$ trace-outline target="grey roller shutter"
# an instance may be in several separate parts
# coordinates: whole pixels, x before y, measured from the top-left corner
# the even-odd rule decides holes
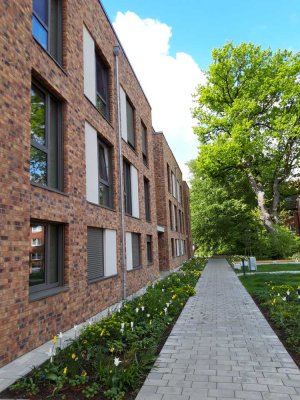
[[[104,277],[104,268],[103,235],[103,230],[95,228],[88,228],[87,235],[87,246],[88,264],[87,268],[88,280],[91,281]]]
[[[140,250],[139,235],[134,233],[132,233],[132,252],[133,268],[136,268],[140,266]]]

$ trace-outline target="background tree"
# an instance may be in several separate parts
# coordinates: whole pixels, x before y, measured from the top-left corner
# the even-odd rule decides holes
[[[295,179],[299,170],[300,156],[300,55],[284,50],[273,53],[270,49],[264,50],[251,44],[244,43],[235,47],[231,42],[222,48],[212,50],[213,62],[208,70],[206,85],[199,86],[195,99],[196,105],[192,114],[198,121],[198,126],[194,128],[200,142],[199,156],[193,165],[193,169],[201,179],[215,179],[224,181],[235,176],[237,181],[243,182],[253,193],[260,219],[268,233],[274,233],[279,222],[280,190],[291,179]]]

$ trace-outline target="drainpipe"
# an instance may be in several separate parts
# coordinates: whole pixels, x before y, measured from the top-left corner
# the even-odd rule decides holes
[[[125,227],[125,221],[124,198],[124,192],[123,169],[122,144],[121,119],[120,98],[119,75],[119,62],[120,47],[115,45],[113,50],[115,58],[115,72],[117,92],[117,111],[118,133],[118,163],[120,173],[119,182],[119,200],[120,216],[121,238],[121,245],[122,267],[122,300],[126,299],[127,295],[126,278],[126,249],[125,242],[126,244]]]

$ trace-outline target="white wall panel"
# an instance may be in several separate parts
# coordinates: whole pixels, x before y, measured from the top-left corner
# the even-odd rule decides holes
[[[98,186],[98,148],[97,133],[95,129],[86,122],[85,125],[85,137],[86,153],[85,151],[86,157],[86,196],[87,200],[97,204],[99,203]]]
[[[104,260],[105,276],[109,276],[116,275],[117,273],[117,256],[116,235],[116,231],[107,229],[104,232]]]
[[[138,218],[139,218],[139,199],[138,180],[138,172],[136,168],[132,165],[130,167],[131,179],[131,183],[132,203],[132,216]]]
[[[96,104],[96,74],[95,51],[95,44],[93,39],[86,28],[84,26],[83,31],[83,48],[84,70],[84,93],[95,106]]]
[[[126,232],[126,258],[127,270],[132,270],[133,268],[132,248],[132,237],[130,232]]]

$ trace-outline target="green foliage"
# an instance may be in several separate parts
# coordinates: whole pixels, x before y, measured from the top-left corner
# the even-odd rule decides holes
[[[284,50],[273,53],[270,49],[264,50],[252,44],[243,43],[238,46],[228,43],[222,48],[213,50],[213,61],[207,72],[207,83],[198,87],[193,114],[199,124],[194,129],[200,143],[198,158],[189,165],[194,175],[191,194],[193,232],[200,254],[219,253],[244,253],[244,248],[255,247],[263,253],[283,256],[293,250],[294,245],[290,235],[276,226],[280,221],[280,214],[283,208],[282,201],[288,190],[290,180],[298,178],[300,159],[300,87],[298,83],[300,68],[300,55]],[[263,229],[274,235],[269,238],[264,236]],[[258,245],[263,236],[263,249]]]
[[[281,332],[289,348],[300,355],[300,275],[272,275],[272,277],[263,274],[258,276],[258,275],[243,277],[240,279],[249,292],[260,304],[263,309],[266,310],[270,318],[274,324]]]
[[[92,325],[88,325],[83,328],[79,337],[63,350],[56,348],[56,354],[53,358],[53,362],[48,361],[33,373],[16,383],[10,389],[22,394],[33,395],[43,387],[54,396],[61,391],[71,390],[80,390],[86,399],[92,399],[101,392],[107,399],[116,400],[122,400],[128,391],[134,392],[143,381],[147,372],[151,369],[156,358],[158,346],[165,337],[168,327],[175,322],[184,305],[190,296],[196,294],[194,289],[206,260],[197,259],[186,263],[179,272],[172,274],[163,280],[149,286],[146,292],[143,296],[124,302],[122,309],[108,317]]]

